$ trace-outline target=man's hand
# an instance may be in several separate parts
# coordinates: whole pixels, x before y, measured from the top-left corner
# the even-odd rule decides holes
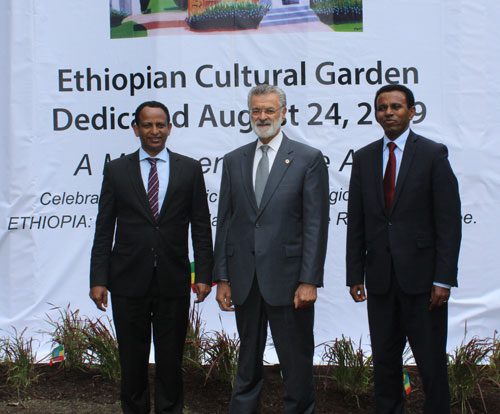
[[[295,309],[304,308],[308,307],[314,304],[317,298],[317,286],[313,284],[305,283],[301,283],[297,289],[294,296],[294,303]]]
[[[108,305],[108,291],[106,287],[104,286],[95,286],[90,289],[89,297],[93,300],[97,307],[99,309],[102,311],[106,311],[106,309]]]
[[[366,297],[365,288],[363,284],[357,284],[359,285],[355,285],[351,286],[349,291],[352,297],[355,302],[362,302],[366,300],[367,299]]]
[[[194,303],[198,303],[203,302],[206,297],[210,294],[211,290],[211,286],[207,284],[203,283],[195,283],[194,285],[194,289],[197,296],[197,298],[194,302]]]
[[[447,303],[450,295],[450,289],[434,285],[431,292],[431,297],[429,301],[430,302],[429,309],[432,310],[433,308],[440,307]]]
[[[218,281],[217,284],[217,288],[216,299],[222,311],[234,311],[234,309],[231,298],[231,289],[229,283],[226,281]]]

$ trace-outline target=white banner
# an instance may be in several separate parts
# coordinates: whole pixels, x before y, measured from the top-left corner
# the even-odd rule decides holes
[[[453,290],[450,302],[449,351],[462,341],[466,322],[469,335],[490,336],[499,328],[500,297],[498,241],[500,206],[500,149],[494,140],[500,128],[498,67],[500,60],[498,41],[500,4],[492,0],[363,1],[362,9],[339,8],[322,15],[317,2],[280,0],[232,4],[239,18],[226,18],[216,1],[153,0],[143,12],[139,0],[86,1],[82,0],[11,0],[4,4],[0,20],[3,63],[0,68],[2,133],[0,210],[1,214],[0,261],[1,265],[0,328],[8,332],[26,327],[39,341],[40,357],[48,352],[49,344],[40,331],[49,329],[45,319],[52,304],[81,310],[82,315],[102,316],[88,297],[89,259],[104,162],[136,150],[140,145],[130,126],[134,109],[145,100],[162,100],[172,112],[174,127],[166,146],[203,162],[214,233],[223,154],[252,140],[246,103],[248,88],[264,81],[283,87],[289,100],[285,134],[322,150],[329,165],[331,210],[325,288],[319,291],[315,330],[317,343],[345,335],[369,345],[366,306],[352,302],[345,284],[345,241],[347,198],[352,151],[382,136],[382,129],[374,122],[372,103],[376,89],[387,83],[403,83],[414,91],[418,104],[413,130],[448,146],[451,162],[460,183],[463,215],[463,237],[459,267],[459,288]],[[235,333],[234,315],[220,313],[213,293],[200,308],[208,330],[224,330]],[[266,355],[268,362],[277,360],[271,349]],[[330,22],[325,20],[334,13],[340,13]]]

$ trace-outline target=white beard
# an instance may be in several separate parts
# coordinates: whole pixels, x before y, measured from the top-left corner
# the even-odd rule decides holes
[[[272,121],[266,120],[268,121],[258,121],[260,120],[255,121],[251,119],[251,126],[253,130],[259,138],[265,139],[270,138],[276,135],[280,128],[283,120],[283,115],[281,114],[278,120]]]

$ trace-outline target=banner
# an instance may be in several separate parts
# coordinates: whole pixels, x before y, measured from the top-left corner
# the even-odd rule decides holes
[[[202,162],[214,234],[217,220],[217,203],[224,154],[254,139],[249,123],[246,97],[251,86],[266,82],[282,87],[288,98],[285,132],[289,137],[321,149],[328,165],[330,181],[330,225],[324,289],[319,290],[315,327],[316,343],[347,335],[369,347],[366,305],[353,303],[345,286],[345,240],[348,187],[353,151],[384,135],[373,115],[373,100],[376,90],[386,83],[406,84],[416,94],[417,112],[412,127],[415,132],[448,145],[452,165],[460,184],[463,218],[463,237],[459,266],[459,288],[451,290],[448,350],[460,344],[467,324],[467,336],[489,337],[499,326],[500,301],[498,224],[500,212],[500,149],[495,139],[500,129],[497,70],[500,60],[498,21],[500,5],[495,1],[438,0],[410,1],[264,0],[260,1],[154,0],[69,1],[57,0],[10,0],[4,4],[1,20],[3,63],[0,68],[2,139],[0,187],[0,260],[1,266],[0,329],[25,328],[39,340],[41,355],[51,351],[41,331],[49,329],[45,320],[51,305],[80,309],[82,315],[102,316],[88,297],[89,261],[104,163],[140,147],[131,127],[134,109],[145,100],[159,100],[169,107],[174,125],[166,146]],[[200,307],[207,330],[236,331],[233,313],[220,313],[213,292]],[[269,346],[266,361],[278,360]]]

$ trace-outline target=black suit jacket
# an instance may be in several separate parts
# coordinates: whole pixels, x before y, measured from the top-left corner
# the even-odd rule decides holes
[[[196,270],[196,282],[210,284],[213,264],[212,242],[209,212],[203,175],[199,161],[169,151],[170,157],[170,170],[169,183],[158,221],[153,216],[141,176],[139,160],[139,151],[112,161],[105,166],[94,240],[91,257],[90,286],[106,286],[112,293],[127,296],[141,296],[145,294],[151,282],[154,267],[156,262],[160,293],[166,296],[180,296],[189,294],[191,272],[188,254],[188,229],[190,224]]]
[[[383,185],[383,139],[374,142],[354,153],[349,192],[346,262],[347,286],[366,283],[367,291],[377,294],[386,293],[390,288],[391,260],[399,284],[404,293],[415,294],[430,291],[434,282],[457,286],[457,266],[461,235],[461,217],[458,184],[447,158],[448,152],[445,146],[418,135],[410,131],[406,144],[397,180],[391,213],[386,213]]]
[[[252,178],[256,141],[239,148],[225,156],[220,191],[215,252],[214,280],[228,280],[231,284],[232,299],[236,305],[244,304],[256,274],[260,291],[266,302],[274,306],[285,306],[293,303],[295,291],[300,283],[310,283],[322,287],[328,232],[329,202],[328,171],[320,150],[289,139],[283,134],[283,139],[273,164],[259,208],[257,206]]]

